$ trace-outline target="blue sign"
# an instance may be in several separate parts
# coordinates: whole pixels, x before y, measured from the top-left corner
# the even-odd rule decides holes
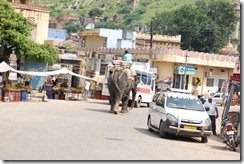
[[[187,66],[186,69],[186,74],[189,75],[193,75],[195,72],[195,67],[189,66]]]
[[[179,70],[179,74],[184,74],[185,70],[184,66],[183,68],[182,66]]]

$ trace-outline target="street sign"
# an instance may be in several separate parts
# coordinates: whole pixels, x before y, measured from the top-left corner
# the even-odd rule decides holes
[[[196,77],[194,81],[195,84],[197,85],[201,85],[201,78]]]
[[[236,73],[234,73],[232,77],[232,81],[239,82],[240,82],[240,74]]]
[[[187,66],[186,69],[186,74],[189,75],[194,75],[195,71],[195,67],[191,66]]]
[[[184,74],[185,72],[185,68],[184,67],[180,67],[179,72],[179,74]]]

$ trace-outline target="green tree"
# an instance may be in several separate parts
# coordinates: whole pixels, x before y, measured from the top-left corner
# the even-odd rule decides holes
[[[88,14],[90,17],[101,16],[103,13],[103,11],[97,8],[93,8],[95,9],[91,9],[88,13]]]
[[[21,56],[25,56],[26,60],[30,60],[36,62],[53,64],[55,63],[59,60],[58,51],[56,48],[47,45],[43,45],[36,43],[28,38],[30,35],[30,31],[32,30],[32,26],[29,21],[20,14],[16,13],[10,4],[4,0],[0,0],[0,45],[2,49],[3,55],[3,59],[0,60],[7,60],[13,49],[15,50],[18,59]]]
[[[85,29],[84,26],[80,25],[82,24],[76,24],[68,23],[62,28],[65,30],[66,30],[70,37],[71,35],[71,33],[77,33],[80,29],[81,31]]]
[[[181,47],[183,49],[205,52],[217,53],[219,49],[226,45],[231,34],[234,30],[237,19],[234,6],[228,2],[220,0],[216,0],[212,1],[207,4],[204,1],[198,0],[195,5],[185,5],[178,9],[174,11],[167,12],[163,12],[159,14],[156,14],[154,21],[155,26],[154,27],[156,33],[166,35],[181,35],[182,44]]]

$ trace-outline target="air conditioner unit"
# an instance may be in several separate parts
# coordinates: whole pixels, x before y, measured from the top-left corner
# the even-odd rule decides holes
[[[212,76],[212,72],[210,71],[206,71],[205,74],[205,76],[210,77]]]

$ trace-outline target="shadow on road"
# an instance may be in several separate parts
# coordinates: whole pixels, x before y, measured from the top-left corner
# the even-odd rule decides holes
[[[108,113],[109,115],[109,109],[96,109],[86,108],[82,109],[85,110],[89,110],[87,111],[97,112]]]
[[[181,141],[186,142],[193,142],[197,143],[195,142],[199,143],[201,141],[196,138],[187,137],[181,136],[177,136],[170,134],[168,134],[167,138],[163,138],[169,140]],[[142,128],[135,128],[136,130],[144,134],[155,137],[159,138],[160,137],[158,133],[159,132],[150,132],[146,129]]]
[[[211,149],[221,150],[226,151],[232,151],[230,152],[234,151],[229,147],[225,147],[225,146],[224,142],[222,146],[210,146]],[[236,153],[240,153],[240,148],[238,147],[236,147]]]

